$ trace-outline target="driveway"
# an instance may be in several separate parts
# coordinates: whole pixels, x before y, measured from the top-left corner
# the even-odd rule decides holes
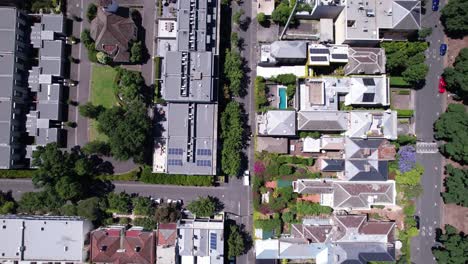
[[[436,263],[433,257],[431,249],[434,243],[435,235],[435,229],[440,227],[441,221],[441,216],[442,200],[440,196],[442,181],[441,177],[443,172],[442,163],[442,156],[438,153],[433,154],[417,154],[417,161],[423,165],[425,169],[425,173],[422,177],[422,186],[424,190],[423,194],[416,200],[417,213],[420,217],[420,235],[414,238],[411,244],[411,258],[414,263]],[[426,85],[420,90],[416,91],[416,134],[419,140],[426,142],[431,142],[434,140],[433,133],[433,124],[443,110],[443,106],[445,103],[445,94],[441,96],[437,90],[438,77],[442,74],[444,61],[438,54],[439,44],[444,41],[444,37],[443,28],[439,21],[439,12],[432,12],[429,5],[427,12],[423,17],[422,27],[433,27],[432,35],[426,39],[431,45],[426,52],[426,63],[429,67],[429,71],[426,78]],[[445,1],[440,1],[440,10]]]

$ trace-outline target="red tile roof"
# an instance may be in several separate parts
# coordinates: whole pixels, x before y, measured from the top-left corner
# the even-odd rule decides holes
[[[173,246],[176,244],[177,234],[177,227],[175,223],[171,223],[169,224],[160,224],[158,227],[158,246]]]
[[[122,229],[115,228],[113,229],[98,229],[91,233],[91,262],[100,262],[120,264],[134,263],[145,264],[150,264],[155,262],[155,239],[154,232],[150,232],[137,230],[130,230],[124,233]]]

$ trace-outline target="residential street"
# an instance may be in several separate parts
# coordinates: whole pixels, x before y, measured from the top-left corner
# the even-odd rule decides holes
[[[435,235],[435,229],[439,228],[441,221],[442,200],[440,196],[441,186],[442,182],[441,178],[443,169],[442,166],[442,157],[439,152],[432,154],[417,154],[417,161],[423,165],[425,170],[422,180],[423,193],[416,202],[417,208],[417,213],[420,217],[420,232],[419,236],[414,238],[411,244],[411,258],[414,263],[435,263],[431,250],[434,243]],[[430,9],[430,4],[426,4],[428,9],[423,17],[422,23],[423,27],[433,27],[432,35],[427,38],[431,46],[426,53],[426,63],[429,67],[429,71],[426,78],[426,84],[424,88],[417,91],[416,102],[416,133],[419,141],[430,142],[434,141],[433,134],[433,124],[443,110],[443,106],[445,103],[445,95],[438,94],[438,78],[443,73],[444,63],[443,57],[439,55],[439,46],[444,40],[443,28],[439,21],[439,12],[432,12]],[[441,1],[439,10],[443,8],[443,1]]]
[[[151,196],[155,198],[172,199],[182,200],[185,205],[191,201],[196,199],[200,196],[210,196],[217,197],[224,205],[224,209],[228,217],[246,225],[247,228],[248,221],[251,217],[249,214],[249,205],[248,198],[245,194],[247,191],[247,187],[243,186],[241,180],[233,180],[230,183],[220,187],[188,187],[165,185],[156,185],[133,182],[114,182],[116,192],[126,191],[128,193],[137,193],[142,196]],[[0,190],[5,191],[14,190],[13,194],[14,198],[18,200],[25,192],[37,191],[33,186],[31,180],[27,179],[2,179],[0,182]],[[238,262],[241,263],[248,263],[246,262]]]
[[[89,99],[90,91],[91,69],[91,64],[88,60],[88,56],[87,51],[83,44],[81,43],[72,46],[72,57],[80,60],[80,64],[71,64],[70,73],[70,79],[78,81],[78,85],[74,87],[70,87],[69,99],[77,102],[80,104],[85,104]],[[77,124],[77,128],[68,128],[67,143],[68,148],[78,145],[84,145],[88,140],[88,119],[79,115],[77,107],[69,105],[68,120]],[[73,14],[83,19],[81,22],[70,20],[70,22],[73,22],[72,33],[74,37],[79,39],[81,32],[85,29],[90,27],[89,23],[86,17],[86,10],[89,3],[94,2],[93,0],[69,0],[67,7],[67,14],[70,19]]]
[[[247,29],[243,28],[239,28],[239,26],[233,25],[233,30],[237,31],[240,39],[242,39],[243,47],[241,47],[241,54],[244,59],[247,70],[248,86],[246,89],[247,94],[243,97],[237,100],[244,105],[245,112],[248,116],[248,124],[251,130],[252,135],[255,134],[255,121],[254,90],[254,86],[253,86],[256,75],[256,54],[255,54],[257,42],[256,34],[257,30],[256,15],[256,1],[242,1],[239,7],[236,1],[232,1],[232,15],[241,8],[244,12],[243,20],[247,22]],[[247,208],[248,216],[242,222],[244,225],[246,230],[253,236],[253,232],[252,228],[253,224],[251,215],[253,211],[251,198],[252,196],[250,187],[242,190],[241,197],[247,198],[244,204]],[[248,168],[253,176],[254,152],[254,143],[252,140],[244,151],[245,156],[248,158]],[[251,263],[255,263],[255,256],[253,248],[248,253],[248,254],[238,257],[237,263],[243,263],[247,264]],[[251,185],[253,179],[251,177]]]

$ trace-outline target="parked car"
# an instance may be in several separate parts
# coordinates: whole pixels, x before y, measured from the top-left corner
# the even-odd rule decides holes
[[[416,215],[415,217],[414,215],[414,217],[416,224],[416,228],[419,229],[420,227],[420,217]]]
[[[445,93],[446,91],[446,83],[443,76],[440,76],[439,79],[438,89],[439,93]]]
[[[244,186],[249,186],[250,184],[250,174],[249,170],[246,170],[243,175],[243,182]]]
[[[432,0],[432,11],[438,11],[439,7],[439,0]]]
[[[440,53],[440,56],[444,56],[446,54],[447,50],[447,44],[441,44],[440,47],[440,51],[439,49]]]

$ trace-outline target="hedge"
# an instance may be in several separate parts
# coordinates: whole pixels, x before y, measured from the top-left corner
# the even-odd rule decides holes
[[[413,116],[414,112],[414,110],[408,109],[396,109],[398,117],[401,118],[408,118]]]
[[[404,78],[400,76],[398,77],[390,77],[390,86],[395,87],[410,87],[411,85],[403,79]]]
[[[35,170],[0,170],[0,178],[11,179],[27,178],[31,178],[34,176]]]
[[[398,95],[410,95],[411,91],[407,89],[402,89],[404,90],[399,90],[398,93]]]
[[[206,175],[184,175],[162,174],[152,173],[150,167],[145,167],[139,180],[142,182],[150,184],[174,185],[185,186],[213,186],[214,176]]]

